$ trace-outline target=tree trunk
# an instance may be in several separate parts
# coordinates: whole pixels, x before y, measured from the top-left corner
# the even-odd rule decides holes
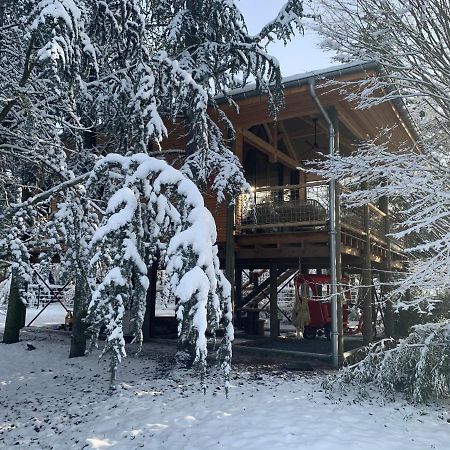
[[[84,320],[87,314],[87,301],[86,296],[87,290],[85,281],[81,276],[77,276],[75,284],[74,306],[73,313],[72,330],[70,351],[69,358],[84,356],[86,351],[87,331],[88,326]]]
[[[3,336],[3,343],[10,344],[19,342],[20,329],[23,327],[24,321],[24,316],[26,312],[26,305],[21,301],[20,294],[16,276],[13,273],[12,277],[9,296],[7,313],[4,333]]]

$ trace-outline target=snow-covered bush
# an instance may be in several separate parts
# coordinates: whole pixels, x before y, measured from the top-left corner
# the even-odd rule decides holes
[[[414,402],[424,402],[431,399],[444,399],[450,397],[450,320],[442,323],[418,325],[414,326],[408,337],[397,342],[391,339],[385,339],[371,345],[368,349],[367,356],[359,362],[344,368],[338,375],[330,377],[326,382],[326,386],[331,389],[345,389],[348,384],[356,386],[363,394],[367,394],[373,389],[382,393],[385,397],[393,399],[397,392],[405,393],[406,397]]]

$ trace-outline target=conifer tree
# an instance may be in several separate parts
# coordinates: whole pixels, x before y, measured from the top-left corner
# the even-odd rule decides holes
[[[210,182],[219,200],[230,199],[247,187],[241,165],[230,149],[230,141],[223,138],[221,129],[226,129],[233,140],[233,129],[226,116],[217,109],[215,98],[243,85],[253,77],[260,89],[269,95],[274,116],[282,103],[280,70],[276,61],[265,52],[265,44],[275,37],[287,41],[301,25],[302,4],[300,0],[289,0],[275,19],[254,36],[250,36],[235,2],[230,0],[187,1],[91,0],[44,0],[38,3],[20,0],[17,8],[10,12],[5,30],[11,48],[1,54],[10,67],[2,63],[0,103],[0,157],[11,170],[10,177],[24,185],[24,170],[31,175],[29,195],[8,203],[0,219],[5,224],[19,211],[26,216],[27,230],[17,235],[26,250],[45,246],[48,255],[59,254],[66,273],[76,280],[76,324],[86,314],[94,342],[102,326],[106,326],[107,342],[104,352],[112,356],[112,379],[124,349],[121,325],[124,307],[133,309],[135,339],[140,340],[145,294],[148,286],[147,266],[157,252],[162,254],[170,280],[168,289],[178,300],[179,336],[203,374],[206,357],[206,322],[215,330],[220,324],[227,330],[220,352],[224,372],[229,373],[232,337],[230,287],[219,270],[213,220],[204,207],[195,184],[202,186]],[[164,154],[157,150],[174,122],[183,124],[188,136],[185,161],[180,173],[163,162]],[[83,329],[79,335],[75,329],[71,355],[83,353]],[[192,232],[201,228],[208,245],[201,246]],[[51,202],[58,205],[56,211],[49,212]],[[148,157],[149,147],[159,160]],[[28,257],[22,256],[22,263],[29,266]],[[188,278],[193,284],[188,290]]]

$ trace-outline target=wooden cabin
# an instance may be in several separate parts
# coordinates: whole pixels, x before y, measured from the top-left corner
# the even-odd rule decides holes
[[[336,149],[345,154],[355,151],[358,142],[369,137],[375,137],[381,129],[393,126],[391,144],[393,152],[404,142],[415,142],[415,132],[408,114],[402,105],[389,102],[365,110],[357,109],[356,105],[346,100],[339,90],[323,86],[327,80],[354,81],[366,78],[378,68],[373,64],[354,63],[286,78],[283,83],[285,105],[274,122],[270,114],[267,96],[261,95],[251,86],[231,94],[239,110],[224,101],[221,106],[231,120],[237,132],[234,150],[241,162],[252,193],[239,197],[234,206],[218,205],[212,196],[205,195],[205,201],[216,220],[221,260],[234,289],[236,325],[241,326],[243,316],[250,316],[263,298],[270,299],[271,323],[270,330],[273,337],[278,335],[277,306],[277,289],[299,270],[303,273],[328,273],[330,266],[329,237],[329,195],[327,181],[303,170],[309,162],[321,158],[321,153],[328,153],[328,126],[311,95],[310,82],[314,80],[319,101],[334,124]],[[370,204],[359,210],[340,209],[337,197],[336,231],[337,235],[337,260],[338,280],[341,274],[362,273],[364,285],[372,284],[372,269],[388,271],[405,269],[406,259],[401,243],[392,241],[386,235],[390,230],[388,198],[375,205]],[[174,148],[181,135],[174,130],[166,148]],[[258,277],[266,272],[265,283],[258,282]]]

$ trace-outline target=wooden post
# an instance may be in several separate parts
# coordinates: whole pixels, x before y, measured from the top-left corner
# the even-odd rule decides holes
[[[236,312],[236,303],[235,299],[236,295],[235,282],[235,242],[234,237],[235,215],[235,199],[227,196],[226,227],[225,259],[225,275],[231,286],[231,292],[233,308]],[[233,153],[241,160],[243,156],[243,138],[241,132],[237,132],[235,141],[233,147]]]
[[[149,269],[149,287],[147,291],[146,302],[146,309],[144,317],[143,330],[143,341],[148,342],[152,337],[153,339],[156,335],[155,325],[156,321],[156,296],[157,280],[158,262],[156,259],[152,264]]]
[[[340,209],[340,188],[338,184],[336,186],[336,269],[338,284],[338,301],[337,305],[338,323],[338,342],[339,364],[343,365],[344,343],[343,316],[343,309],[344,295],[342,287],[342,265],[341,242],[341,232]]]
[[[363,213],[365,237],[365,242],[362,269],[362,283],[363,313],[364,320],[363,325],[363,342],[365,346],[372,342],[373,338],[372,299],[372,281],[371,260],[370,237],[370,213],[369,206],[368,204],[363,207]]]
[[[275,338],[279,336],[280,329],[279,328],[278,312],[277,301],[278,294],[277,289],[278,291],[277,280],[277,268],[270,268],[270,276],[269,274],[270,280],[270,334],[271,338]]]
[[[235,298],[234,307],[233,312],[234,310],[234,322],[237,329],[242,329],[242,314],[239,308],[242,306],[242,267],[235,267]]]
[[[380,198],[379,205],[381,210],[386,214],[384,218],[384,237],[387,243],[387,250],[383,265],[383,272],[381,272],[381,280],[382,292],[387,295],[391,288],[390,284],[392,280],[391,273],[391,238],[388,236],[391,230],[391,222],[389,212],[389,199],[386,195]],[[384,315],[385,337],[394,337],[394,314],[392,302],[383,295],[384,305]]]
[[[226,229],[225,257],[225,275],[231,286],[232,304],[233,302],[234,309],[236,309],[235,298],[235,253],[234,230],[234,214],[235,208],[231,198],[227,198],[227,202]]]
[[[228,280],[233,286],[234,284],[235,255],[234,234],[234,212],[235,208],[231,198],[227,198],[226,221],[226,232],[225,255],[225,273]]]

